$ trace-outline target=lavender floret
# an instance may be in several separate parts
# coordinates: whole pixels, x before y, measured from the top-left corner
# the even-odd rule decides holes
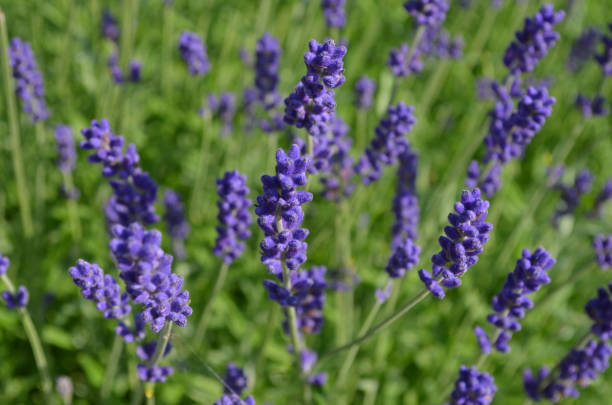
[[[510,350],[508,342],[514,332],[520,330],[521,326],[519,320],[525,316],[525,312],[533,307],[533,302],[527,295],[539,290],[542,285],[550,283],[550,278],[546,272],[555,264],[555,261],[546,250],[540,247],[532,253],[527,249],[523,250],[522,257],[518,259],[514,271],[508,274],[502,289],[492,300],[492,307],[494,312],[487,317],[488,322],[497,327],[499,333],[494,344],[495,348],[502,353]]]
[[[167,230],[172,239],[173,250],[176,257],[180,259],[185,258],[184,240],[186,239],[190,231],[190,227],[185,217],[184,207],[181,200],[181,196],[176,192],[170,189],[167,189],[164,195],[164,204],[165,210],[164,219],[166,223]]]
[[[583,31],[577,39],[573,42],[567,63],[567,67],[571,72],[576,73],[581,70],[586,62],[595,56],[597,45],[600,39],[601,34],[597,29],[590,27]]]
[[[204,75],[210,71],[210,63],[206,51],[206,47],[200,37],[196,33],[188,31],[183,31],[179,39],[179,43],[178,47],[182,57],[188,66],[189,73],[193,75]]]
[[[354,104],[358,109],[366,111],[370,109],[373,103],[374,94],[376,90],[377,85],[376,80],[370,78],[366,76],[361,76],[355,84],[355,99]]]
[[[465,405],[469,404],[480,405],[487,405],[491,403],[497,390],[493,377],[485,372],[481,373],[474,367],[460,366],[459,375],[455,383],[455,387],[446,405]]]
[[[602,52],[595,55],[595,59],[599,64],[602,70],[602,73],[606,76],[612,75],[612,36],[608,35],[603,35],[600,37],[603,48]],[[610,31],[612,31],[612,24],[609,24]]]
[[[547,54],[549,49],[553,47],[560,37],[558,33],[553,30],[554,26],[563,20],[565,16],[565,12],[561,10],[555,12],[553,4],[546,4],[532,17],[526,17],[523,29],[516,32],[515,39],[509,46],[506,51],[503,59],[504,63],[512,74],[528,73],[534,70],[540,60]]]
[[[612,178],[606,179],[606,181],[600,192],[598,194],[595,200],[593,210],[598,217],[602,214],[604,206],[612,197]]]
[[[41,121],[45,121],[50,115],[44,100],[44,85],[42,75],[37,65],[34,54],[29,43],[16,37],[11,40],[8,50],[9,62],[12,71],[12,75],[15,81],[15,93],[22,101],[22,108],[24,112],[30,116],[31,122],[35,123]]]
[[[232,394],[224,395],[217,401],[212,405],[255,405],[256,403],[252,396],[246,396],[243,401],[238,395]]]
[[[29,298],[29,294],[27,288],[24,286],[19,286],[14,294],[7,290],[3,291],[1,295],[6,304],[7,308],[11,309],[22,308],[26,306],[28,302]]]
[[[241,256],[245,246],[244,241],[248,239],[251,235],[250,227],[252,220],[250,209],[252,204],[248,197],[249,189],[246,185],[246,176],[241,174],[237,171],[225,172],[223,178],[217,179],[217,192],[219,196],[219,200],[217,204],[219,211],[217,218],[220,224],[216,227],[218,235],[213,250],[215,255],[222,258],[224,262],[228,265]]]
[[[83,297],[94,302],[98,311],[103,313],[104,318],[109,319],[121,319],[132,311],[129,303],[129,297],[127,293],[121,293],[121,289],[118,283],[111,275],[107,274],[96,264],[91,264],[83,260],[78,259],[76,266],[70,268],[68,271],[74,282],[81,290]]]
[[[404,7],[411,16],[415,18],[417,25],[432,26],[440,25],[445,20],[449,7],[447,0],[409,0],[404,3]]]
[[[138,376],[141,381],[150,382],[165,382],[169,376],[173,374],[174,369],[170,366],[148,366],[142,363],[137,365]],[[136,352],[141,361],[146,362],[150,361],[155,352],[157,345],[157,341],[151,341],[137,347]],[[168,343],[162,356],[164,357],[171,351],[171,345]]]
[[[236,366],[234,363],[228,363],[224,380],[224,394],[235,394],[239,396],[241,395],[243,391],[247,386],[247,379],[242,368]]]
[[[101,25],[101,35],[106,38],[116,43],[118,42],[120,34],[120,29],[116,18],[108,9],[104,9],[102,14]]]
[[[387,116],[382,119],[376,129],[376,135],[357,164],[355,170],[362,178],[364,185],[378,180],[382,174],[384,165],[391,165],[397,162],[399,156],[408,146],[408,142],[404,137],[412,128],[416,121],[413,114],[414,110],[412,106],[407,106],[399,101],[396,107],[390,106],[387,111]]]
[[[345,6],[346,0],[321,0],[321,6],[324,12],[325,19],[328,26],[332,28],[343,28],[346,24],[346,19]]]
[[[561,204],[555,211],[551,219],[554,226],[557,226],[561,217],[572,214],[577,208],[583,195],[591,190],[594,177],[588,169],[584,169],[576,174],[574,184],[570,185],[564,184],[559,182],[553,186],[553,188],[561,191]]]
[[[612,267],[612,236],[610,233],[609,235],[599,234],[594,238],[593,245],[596,254],[596,258],[597,262],[601,269],[606,270]]]
[[[280,58],[282,51],[280,47],[278,38],[274,37],[266,32],[257,42],[255,52],[255,86],[258,98],[266,110],[270,110],[278,105],[280,101],[280,97],[277,90],[279,79],[279,74]]]
[[[481,351],[481,352],[485,354],[489,354],[492,350],[492,348],[490,340],[487,334],[480,326],[476,326],[474,329],[474,333]]]
[[[406,60],[409,53],[409,48],[407,44],[403,43],[399,48],[393,48],[391,49],[387,63],[393,74],[398,77],[405,77],[414,74],[420,73],[423,69],[424,64],[420,57],[420,51],[417,47],[412,54],[410,62]]]
[[[223,92],[217,97],[212,93],[208,95],[208,107],[211,113],[222,122],[222,126],[221,135],[228,135],[232,133],[234,128],[234,119],[236,111],[236,100],[234,94],[227,92]]]
[[[10,265],[10,260],[6,257],[1,254],[0,255],[0,276],[4,275],[7,273],[9,265]]]
[[[58,154],[57,163],[59,169],[64,172],[70,172],[74,170],[76,161],[76,153],[74,140],[71,127],[67,125],[58,124],[55,129],[54,136],[56,144],[56,149]]]

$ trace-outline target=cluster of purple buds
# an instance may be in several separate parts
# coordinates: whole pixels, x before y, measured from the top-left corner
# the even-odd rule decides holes
[[[310,350],[306,349],[302,349],[300,356],[300,366],[301,370],[304,375],[308,375],[307,381],[310,385],[317,386],[322,386],[326,384],[327,378],[327,373],[322,372],[320,373],[311,374],[318,358],[317,354]]]
[[[612,352],[612,348],[608,343],[612,337],[612,282],[607,289],[599,288],[597,296],[588,301],[585,311],[593,323],[589,335],[569,353],[552,372],[546,367],[541,367],[537,375],[533,375],[532,371],[527,368],[524,372],[524,387],[528,396],[535,401],[546,399],[557,402],[566,397],[579,397],[577,386],[586,387],[600,374],[609,367],[609,359]]]
[[[176,192],[170,189],[165,191],[163,204],[165,208],[165,212],[163,217],[166,223],[167,230],[172,239],[173,252],[178,259],[184,259],[186,255],[184,245],[184,241],[187,237],[190,231],[190,227],[185,217],[184,207],[181,200],[181,196]]]
[[[398,77],[405,77],[414,74],[420,73],[423,69],[424,64],[420,57],[420,48],[414,49],[410,57],[410,61],[406,60],[410,52],[409,46],[404,43],[398,48],[393,48],[391,49],[387,63],[393,74]]]
[[[161,248],[161,233],[156,230],[147,231],[139,223],[133,223],[128,227],[114,225],[111,230],[113,237],[110,243],[110,250],[120,271],[120,278],[126,283],[126,290],[133,302],[143,306],[143,320],[150,325],[152,331],[157,334],[167,322],[173,322],[179,326],[184,327],[193,310],[189,305],[189,292],[182,289],[183,278],[171,271],[172,257],[164,252]]]
[[[508,343],[513,333],[521,329],[520,320],[525,316],[525,312],[533,307],[533,302],[527,295],[538,291],[542,285],[551,282],[547,272],[556,262],[546,250],[540,247],[532,253],[527,249],[523,250],[521,258],[517,260],[514,271],[509,273],[501,290],[492,300],[492,307],[494,312],[487,317],[488,322],[492,324],[497,328],[494,345],[497,350],[504,353],[510,350]],[[480,332],[476,332],[481,348],[490,348],[490,344],[481,342],[485,337]]]
[[[418,236],[419,207],[416,192],[416,172],[418,164],[418,155],[410,147],[406,147],[404,151],[399,155],[399,164],[397,172],[397,179],[396,194],[393,200],[393,208],[395,219],[392,229],[393,240],[391,244],[392,252],[385,269],[391,278],[403,277],[405,273],[418,263],[421,248],[414,243]]]
[[[15,92],[22,101],[22,110],[29,115],[31,122],[45,121],[50,115],[44,100],[44,85],[42,75],[38,68],[33,52],[29,43],[16,37],[11,40],[8,51],[9,61],[12,71],[12,75],[15,81]]]
[[[454,389],[450,395],[450,399],[445,405],[487,405],[491,403],[497,390],[493,377],[486,372],[480,373],[476,367],[471,367],[461,366],[459,370],[459,374],[454,386]]]
[[[324,321],[322,312],[325,301],[325,290],[327,287],[327,283],[325,279],[326,270],[326,266],[313,266],[307,271],[299,272],[295,280],[292,280],[292,284],[300,289],[298,302],[296,306],[296,310],[298,321],[298,329],[305,334],[315,334],[320,332]]]
[[[609,114],[610,110],[606,105],[606,101],[604,97],[600,95],[594,96],[591,100],[590,98],[579,93],[576,99],[576,106],[579,107],[582,113],[583,117],[588,118],[595,116],[605,116]]]
[[[141,79],[141,74],[142,64],[138,60],[132,59],[129,63],[128,69],[129,71],[127,77],[119,64],[119,55],[116,50],[109,55],[108,60],[108,66],[110,70],[113,81],[116,84],[122,84],[128,81],[134,83],[138,83]]]
[[[139,157],[134,145],[130,143],[124,154],[123,150],[124,140],[122,136],[115,135],[112,131],[107,120],[103,119],[99,121],[93,120],[90,128],[83,128],[81,132],[85,138],[81,143],[81,148],[93,152],[88,158],[89,162],[102,165],[104,177],[111,178],[110,183],[114,193],[106,207],[106,217],[109,225],[118,224],[127,226],[134,222],[140,222],[146,225],[150,225],[155,223],[159,220],[154,207],[157,197],[157,185],[147,172],[142,171],[138,166]]]
[[[294,144],[290,148],[287,154],[280,148],[276,154],[276,176],[263,175],[261,179],[263,187],[263,194],[258,196],[255,212],[258,217],[258,224],[264,232],[265,237],[260,244],[262,252],[262,261],[267,267],[270,273],[276,277],[279,281],[283,281],[283,270],[286,266],[292,277],[296,277],[298,268],[306,261],[307,243],[304,241],[308,235],[308,229],[300,228],[304,215],[301,205],[311,201],[313,197],[311,193],[296,189],[306,185],[308,181],[306,174],[308,163],[307,159],[300,156],[299,146]],[[271,280],[265,280],[264,285],[268,291],[270,298],[284,305],[296,305],[296,297],[284,287]]]
[[[206,47],[200,37],[195,33],[188,31],[183,31],[179,39],[178,47],[182,57],[188,66],[189,73],[193,75],[204,75],[209,72],[211,67],[206,51]]]
[[[522,30],[516,32],[515,39],[506,50],[503,60],[505,65],[513,75],[530,72],[534,70],[540,60],[547,54],[549,49],[553,47],[560,37],[558,33],[553,30],[553,27],[564,19],[565,15],[565,11],[555,11],[553,4],[546,4],[532,17],[525,18],[524,26]]]
[[[602,52],[595,55],[595,59],[599,64],[601,68],[604,75],[608,76],[612,75],[612,36],[608,35],[602,35],[600,37],[603,48]],[[609,26],[610,31],[612,31],[612,23]]]
[[[26,306],[28,302],[29,298],[29,294],[27,288],[24,286],[19,286],[14,294],[7,290],[3,291],[1,295],[8,309],[22,308]]]
[[[454,205],[455,213],[450,213],[448,218],[451,225],[444,228],[445,236],[439,237],[439,243],[442,248],[440,252],[432,256],[432,274],[422,268],[419,272],[419,277],[435,298],[442,299],[445,295],[443,287],[449,289],[458,287],[461,283],[460,277],[478,261],[478,256],[483,250],[483,246],[488,240],[493,226],[485,221],[490,203],[486,200],[482,200],[480,190],[476,188],[472,191],[466,190],[462,191],[461,200]]]
[[[151,341],[137,347],[136,353],[140,360],[144,362],[137,365],[138,376],[141,381],[150,382],[165,382],[168,377],[174,372],[173,367],[169,366],[162,366],[154,365],[150,366],[146,364],[152,359],[157,347],[157,341]],[[166,346],[162,357],[164,357],[171,351],[171,345],[169,342]]]
[[[387,115],[380,122],[375,131],[377,135],[371,142],[364,154],[356,165],[355,170],[362,178],[364,185],[378,180],[382,174],[384,165],[392,165],[396,163],[400,154],[410,146],[405,136],[412,128],[416,121],[414,117],[414,110],[412,106],[406,106],[403,102],[398,102],[397,107],[389,106],[387,110]]]
[[[221,135],[228,135],[232,133],[234,128],[234,119],[236,111],[236,99],[233,93],[227,92],[223,92],[217,97],[212,93],[208,95],[208,109],[212,115],[220,120],[222,124]],[[200,110],[200,115],[204,114],[204,110]]]
[[[481,187],[487,196],[492,197],[501,186],[501,174],[503,165],[522,156],[526,148],[545,123],[547,118],[551,115],[555,99],[549,96],[547,88],[543,85],[536,87],[528,87],[524,93],[514,84],[520,82],[515,80],[509,92],[502,86],[494,82],[491,87],[496,99],[495,107],[489,113],[490,117],[489,132],[484,141],[487,151],[483,162],[489,169],[483,174],[477,161],[472,161],[468,167],[466,185],[470,187]],[[516,111],[512,112],[514,104],[511,98],[519,98]]]
[[[376,90],[377,85],[376,80],[370,78],[366,76],[361,76],[357,81],[354,88],[355,94],[355,98],[354,105],[360,110],[366,111],[370,109],[373,103],[374,94]]]
[[[456,60],[461,58],[463,54],[464,39],[460,36],[451,38],[449,33],[440,26],[433,26],[425,28],[423,39],[418,43],[419,52],[424,55],[433,56],[442,59],[452,59]]]
[[[315,40],[309,41],[309,51],[305,53],[304,60],[308,71],[302,78],[294,90],[285,100],[285,109],[284,120],[287,124],[306,129],[310,135],[316,136],[326,134],[329,130],[329,126],[333,118],[336,106],[334,89],[345,83],[343,59],[347,51],[345,46],[336,46],[333,40],[329,39],[323,43],[319,43]]]
[[[582,196],[590,191],[594,178],[591,172],[588,169],[584,169],[577,173],[573,184],[569,185],[565,184],[560,181],[553,185],[553,188],[560,191],[562,203],[555,211],[551,219],[553,224],[557,226],[561,217],[572,214],[577,208],[580,202]]]
[[[10,260],[6,257],[1,254],[0,255],[0,276],[4,276],[7,272],[10,265]]]
[[[243,401],[239,396],[235,394],[227,394],[222,396],[222,397],[212,405],[256,405],[256,403],[252,396],[247,396]]]
[[[279,80],[279,70],[281,51],[278,38],[274,37],[266,32],[257,42],[255,52],[255,86],[258,98],[267,111],[277,106],[280,102],[280,96],[277,91]]]
[[[597,45],[600,39],[601,34],[597,29],[590,27],[583,31],[579,37],[573,42],[567,63],[567,67],[571,72],[576,73],[581,70],[586,62],[595,56]]]
[[[125,342],[129,343],[141,340],[145,338],[146,334],[145,328],[146,324],[141,313],[133,312],[133,318],[134,324],[130,325],[123,320],[119,321],[115,329],[115,334],[122,337]]]
[[[63,172],[70,172],[74,170],[76,161],[76,153],[73,135],[72,133],[72,129],[69,125],[58,124],[55,129],[54,136],[56,143],[56,149],[58,154],[57,163],[58,168]]]
[[[321,3],[327,25],[332,28],[343,28],[346,24],[346,17],[345,6],[346,0],[322,0]]]
[[[74,282],[81,290],[83,297],[94,302],[98,311],[103,313],[104,318],[109,319],[121,319],[132,311],[129,302],[129,297],[127,293],[121,293],[121,289],[118,283],[111,275],[107,274],[96,264],[91,264],[83,260],[79,259],[76,266],[70,268],[68,271]]]
[[[113,42],[118,43],[120,35],[120,29],[116,17],[107,9],[105,9],[102,14],[101,25],[100,24],[101,35],[106,38]]]
[[[241,395],[243,391],[247,386],[247,379],[242,368],[238,367],[233,363],[228,363],[225,376],[223,380],[224,386],[224,394],[232,394]]]
[[[217,256],[222,258],[225,264],[230,264],[235,260],[240,257],[245,247],[244,241],[251,236],[250,226],[252,222],[252,217],[250,212],[251,202],[248,198],[249,189],[246,185],[247,178],[237,171],[225,172],[223,177],[216,180],[219,199],[217,203],[219,211],[217,218],[219,223],[216,228],[218,233],[215,245],[212,252]]]
[[[599,216],[601,215],[605,205],[612,197],[612,178],[606,179],[606,181],[600,192],[598,194],[595,200],[593,210],[596,215]]]
[[[525,391],[529,398],[535,401],[546,399],[556,403],[567,397],[579,397],[579,392],[575,385],[586,387],[609,367],[609,359],[612,352],[612,348],[605,342],[592,339],[583,348],[573,348],[570,352],[559,364],[554,375],[550,371],[547,367],[541,367],[535,377],[530,369],[526,369],[523,374]]]
[[[441,25],[444,20],[445,20],[449,7],[447,0],[409,0],[404,3],[404,7],[411,16],[415,18],[417,25],[429,27]]]

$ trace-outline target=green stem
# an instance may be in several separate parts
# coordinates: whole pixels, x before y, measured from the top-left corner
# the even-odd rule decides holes
[[[172,5],[163,5],[162,36],[162,51],[161,53],[162,59],[161,63],[162,67],[162,73],[160,76],[162,92],[166,97],[169,93],[169,80],[170,74],[169,69],[171,62],[170,55],[171,49],[170,38],[172,31]]]
[[[108,399],[110,393],[112,389],[113,381],[118,369],[119,361],[120,360],[123,347],[123,340],[122,336],[115,334],[112,347],[110,356],[106,365],[106,369],[100,395],[103,401]]]
[[[216,297],[223,286],[229,268],[229,264],[223,263],[218,273],[213,289],[210,294],[207,302],[202,313],[195,335],[194,340],[197,345],[201,345],[204,339],[209,319],[212,312],[213,303]]]
[[[0,8],[0,49],[2,61],[2,67],[3,81],[5,85],[5,94],[7,106],[9,126],[11,137],[11,144],[13,167],[15,173],[21,220],[24,236],[29,239],[34,233],[31,212],[29,194],[25,177],[20,141],[18,116],[17,115],[15,95],[12,86],[13,81],[8,60],[8,46],[9,46],[5,15]]]
[[[24,329],[32,350],[36,366],[39,372],[41,379],[42,388],[45,398],[45,403],[50,404],[54,403],[54,399],[52,393],[52,384],[49,372],[48,363],[38,334],[36,328],[26,307],[21,307],[18,310]],[[1,277],[11,294],[15,294],[16,290],[10,279],[4,273]]]
[[[36,140],[37,152],[39,159],[37,159],[35,183],[35,211],[39,222],[40,230],[44,229],[44,216],[45,196],[46,180],[44,152],[45,148],[45,142],[44,123],[41,121],[37,121],[35,125]]]
[[[71,197],[70,193],[74,190],[74,184],[71,171],[62,171],[63,180],[67,195],[67,208],[71,230],[72,235],[75,241],[81,239],[81,228],[79,218],[78,209],[78,205],[76,199]]]
[[[160,333],[160,338],[157,342],[156,349],[153,355],[149,360],[146,365],[149,368],[156,366],[164,355],[167,346],[169,342],[171,335],[173,322],[167,321],[166,322]],[[147,399],[147,404],[155,404],[154,395],[155,383],[150,382],[146,384],[145,391],[145,395]]]
[[[422,291],[403,305],[394,313],[373,327],[363,334],[352,341],[346,344],[336,348],[322,355],[320,359],[326,358],[350,348],[356,345],[358,345],[367,340],[376,334],[382,331],[409,311],[429,295],[430,291],[424,288]]]
[[[345,381],[348,375],[348,373],[358,353],[359,349],[359,345],[354,345],[349,351],[340,369],[339,375],[336,383],[336,387],[340,387]],[[361,336],[365,334],[371,326],[381,306],[381,301],[380,303],[377,299],[375,305],[371,309],[364,323],[358,333],[358,336]]]
[[[266,353],[268,345],[271,340],[273,335],[276,328],[276,322],[278,315],[279,310],[277,304],[272,302],[269,308],[268,313],[266,320],[267,323],[263,340],[260,346],[260,350],[258,356],[256,364],[255,373],[255,383],[256,387],[260,385],[259,383],[263,380],[262,374],[264,369],[264,364],[266,360]]]

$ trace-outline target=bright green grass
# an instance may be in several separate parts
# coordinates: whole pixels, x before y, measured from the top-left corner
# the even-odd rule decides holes
[[[310,38],[323,39],[328,35],[318,1],[278,0],[175,1],[165,18],[161,0],[139,1],[132,55],[143,62],[143,83],[118,89],[112,84],[105,62],[111,47],[98,35],[101,10],[107,6],[121,19],[121,3],[97,0],[9,1],[0,2],[8,20],[9,35],[31,41],[46,82],[46,99],[52,115],[46,126],[46,148],[37,151],[34,129],[22,113],[20,125],[27,177],[32,196],[37,161],[47,166],[44,213],[35,217],[35,238],[25,241],[21,230],[4,103],[0,104],[0,170],[4,175],[0,187],[0,252],[12,259],[11,276],[31,290],[29,308],[40,331],[54,376],[69,375],[75,384],[75,404],[96,403],[112,343],[114,322],[103,320],[92,304],[81,299],[66,270],[81,257],[113,273],[101,207],[111,189],[81,151],[74,176],[81,193],[78,206],[83,238],[72,238],[65,202],[58,191],[62,176],[54,168],[53,125],[62,122],[74,126],[75,134],[93,118],[108,117],[115,130],[137,145],[142,165],[163,189],[170,186],[190,201],[202,135],[201,121],[196,112],[205,93],[229,90],[239,94],[254,78],[238,57],[240,46],[252,50],[257,38],[266,30],[279,37],[284,51],[281,64],[281,93],[286,96],[304,72],[302,57]],[[542,245],[554,254],[559,262],[551,271],[552,283],[535,296],[536,304],[511,342],[512,352],[507,355],[492,354],[483,368],[494,375],[499,390],[494,404],[523,404],[521,369],[527,366],[554,365],[590,326],[582,306],[610,276],[594,269],[538,306],[540,300],[592,260],[591,237],[598,232],[610,232],[610,209],[602,221],[587,220],[584,215],[612,168],[609,117],[591,120],[565,160],[571,174],[585,166],[597,175],[594,190],[585,198],[575,221],[566,221],[556,233],[548,221],[558,199],[557,192],[545,192],[542,203],[530,217],[532,197],[545,186],[545,169],[554,153],[583,119],[573,105],[577,90],[593,95],[601,74],[593,61],[575,77],[564,68],[571,42],[588,25],[603,27],[609,17],[606,2],[577,2],[559,29],[563,38],[537,69],[534,76],[553,78],[551,93],[557,100],[552,117],[530,146],[524,159],[505,168],[503,188],[491,202],[492,237],[479,262],[463,279],[463,285],[440,302],[428,298],[379,337],[364,344],[353,366],[345,393],[333,387],[345,352],[323,363],[331,378],[326,388],[313,392],[317,404],[438,404],[461,364],[473,365],[478,355],[472,329],[476,323],[484,325],[491,297],[498,291],[522,248]],[[220,138],[212,125],[204,134],[211,147],[202,205],[196,208],[203,220],[194,223],[187,242],[188,260],[174,264],[176,272],[185,275],[194,310],[191,325],[175,334],[173,353],[167,360],[178,372],[156,390],[158,403],[213,403],[222,391],[207,365],[222,375],[229,360],[245,367],[258,404],[300,403],[300,390],[291,371],[293,358],[285,351],[287,340],[275,324],[264,358],[259,356],[272,305],[260,284],[268,274],[259,261],[258,244],[262,233],[256,228],[244,256],[231,267],[225,287],[217,299],[203,348],[189,340],[221,263],[209,252],[215,238],[216,194],[213,178],[232,168],[248,175],[252,198],[260,192],[259,175],[272,172],[274,144],[287,145],[286,136],[277,140],[259,132]],[[418,122],[409,137],[420,154],[418,189],[421,200],[420,243],[423,249],[421,267],[438,248],[436,240],[461,189],[470,149],[480,151],[489,103],[475,99],[476,80],[483,75],[500,79],[506,73],[500,58],[525,16],[533,14],[543,1],[530,1],[528,6],[509,0],[496,15],[485,0],[477,0],[471,9],[462,9],[454,1],[445,27],[466,39],[465,57],[457,62],[429,62],[423,74],[404,80],[396,98],[415,105]],[[347,83],[337,91],[338,113],[349,122],[359,153],[385,109],[391,83],[386,61],[389,49],[411,39],[411,23],[399,0],[347,0],[349,23],[341,35],[350,41],[345,62]],[[351,227],[351,261],[362,280],[355,292],[354,324],[349,326],[333,292],[329,294],[325,310],[326,322],[322,334],[308,337],[308,345],[323,353],[354,334],[372,306],[374,289],[385,284],[394,179],[392,168],[378,183],[359,191],[350,201],[350,220],[339,223]],[[0,311],[0,403],[43,403],[31,352],[16,314],[2,307]],[[341,256],[336,250],[338,206],[318,199],[307,207],[305,226],[309,228],[309,263],[336,266]],[[184,28],[204,35],[213,69],[203,80],[189,76],[175,46],[179,35]],[[352,105],[352,86],[362,73],[379,80],[376,107],[367,114],[366,127],[355,128],[357,117]],[[128,403],[136,358],[130,345],[124,353],[110,403]],[[580,399],[564,403],[603,404],[612,394],[608,373],[582,392]],[[411,297],[423,287],[414,271],[402,282],[398,304]],[[262,367],[255,376],[258,358]],[[171,34],[163,41],[164,28]]]

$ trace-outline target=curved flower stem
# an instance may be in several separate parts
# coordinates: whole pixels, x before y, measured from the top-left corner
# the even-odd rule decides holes
[[[173,322],[167,321],[166,322],[160,333],[161,338],[157,342],[156,349],[153,355],[149,360],[146,365],[149,368],[156,366],[164,355],[167,346],[169,342],[171,335]],[[151,405],[155,403],[154,395],[154,391],[155,383],[151,382],[147,382],[145,386],[145,396],[147,399],[147,404]]]
[[[326,358],[350,348],[356,345],[358,345],[367,340],[376,334],[382,331],[409,311],[429,295],[430,291],[424,288],[421,292],[407,302],[391,315],[352,341],[346,344],[331,350],[321,356],[321,359]]]
[[[112,389],[112,385],[116,374],[123,347],[123,338],[119,335],[115,334],[112,347],[110,356],[106,365],[106,369],[100,395],[103,401],[107,399]]]
[[[223,263],[218,273],[213,289],[210,294],[207,302],[203,310],[196,332],[194,336],[194,340],[195,344],[199,346],[202,342],[205,336],[206,331],[209,319],[212,312],[212,305],[216,297],[223,286],[228,271],[229,265],[228,263]]]
[[[74,184],[71,172],[69,171],[62,171],[63,181],[67,196],[67,208],[69,219],[71,231],[74,240],[79,240],[81,237],[81,229],[78,211],[78,205],[76,199],[71,197],[70,193],[74,190]]]
[[[42,390],[45,397],[45,403],[50,404],[54,403],[52,392],[52,384],[49,372],[48,363],[38,334],[36,328],[26,307],[21,307],[18,310],[24,330],[31,346],[36,366],[38,369],[41,379]],[[4,273],[1,277],[11,294],[15,294],[16,289],[9,278]]]
[[[340,387],[345,381],[348,375],[348,373],[358,353],[359,349],[359,345],[356,345],[351,348],[346,357],[341,367],[336,384],[336,387]],[[377,299],[375,304],[370,311],[366,319],[358,333],[358,336],[361,336],[365,334],[371,326],[382,304]]]
[[[13,166],[16,179],[21,221],[24,235],[29,239],[33,234],[33,223],[31,214],[30,201],[24,169],[20,143],[19,126],[14,89],[11,86],[13,82],[8,59],[8,48],[9,46],[5,15],[0,8],[0,50],[2,62],[2,74],[3,78],[11,140],[11,146]]]

